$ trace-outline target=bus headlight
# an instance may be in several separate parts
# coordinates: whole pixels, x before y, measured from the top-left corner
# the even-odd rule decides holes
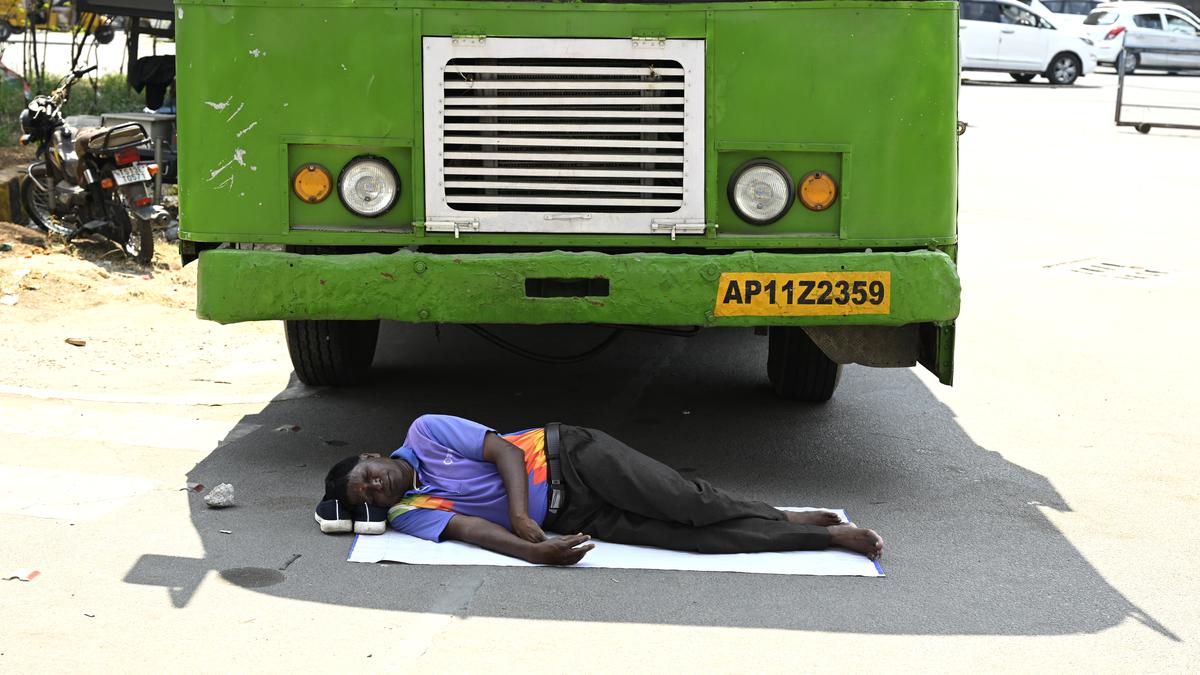
[[[398,199],[400,191],[399,177],[393,166],[384,159],[371,156],[360,156],[351,161],[344,167],[338,180],[338,191],[340,199],[347,209],[361,216],[368,217],[376,217],[382,215],[392,208]]]
[[[728,189],[728,197],[735,212],[746,222],[756,225],[766,225],[774,222],[783,216],[791,206],[794,200],[794,190],[791,178],[782,166],[772,161],[764,159],[756,159],[745,164],[736,171],[730,181]]]

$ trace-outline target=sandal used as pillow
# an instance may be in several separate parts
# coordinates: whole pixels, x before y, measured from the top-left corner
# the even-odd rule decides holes
[[[387,528],[387,513],[385,509],[366,504],[361,505],[352,511],[335,499],[320,501],[315,510],[314,517],[323,533],[330,534],[354,532],[360,534],[382,534]]]

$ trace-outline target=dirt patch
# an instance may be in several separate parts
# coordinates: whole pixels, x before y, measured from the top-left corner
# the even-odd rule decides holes
[[[0,392],[51,396],[190,403],[268,400],[288,386],[291,369],[279,322],[262,322],[224,326],[195,318],[196,262],[182,267],[176,246],[158,240],[153,265],[141,266],[126,257],[115,245],[99,237],[68,243],[17,224],[0,223],[0,250],[0,272]]]
[[[161,239],[156,240],[154,260],[150,266],[142,266],[127,257],[117,245],[99,236],[79,239],[68,243],[61,237],[11,223],[0,223],[0,249],[6,242],[13,250],[0,252],[0,296],[15,296],[19,305],[34,309],[76,309],[100,305],[117,299],[138,298],[168,306],[194,309],[195,293],[195,264],[184,269],[176,245]]]
[[[19,172],[23,172],[28,165],[35,161],[35,148],[30,146],[4,146],[0,145],[0,174],[15,175]]]

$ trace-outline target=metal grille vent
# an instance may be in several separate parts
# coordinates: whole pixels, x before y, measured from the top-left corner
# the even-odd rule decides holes
[[[458,211],[539,211],[619,213],[672,213],[683,205],[685,69],[676,61],[651,59],[521,58],[454,58],[445,65],[443,76],[443,174],[447,206]]]

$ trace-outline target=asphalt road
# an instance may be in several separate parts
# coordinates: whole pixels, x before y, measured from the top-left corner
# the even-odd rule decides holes
[[[1198,291],[1195,180],[1200,131],[1138,133],[1112,126],[1115,77],[1097,73],[1074,87],[1011,84],[1005,76],[970,75],[961,93],[961,268],[964,286],[954,389],[919,371],[848,368],[833,403],[807,408],[776,401],[765,386],[766,341],[745,330],[709,331],[689,339],[627,332],[603,355],[579,365],[550,367],[518,359],[460,329],[385,325],[375,385],[355,390],[289,389],[275,401],[217,406],[166,404],[118,376],[108,386],[124,403],[0,395],[0,484],[52,504],[73,486],[91,486],[96,501],[41,518],[0,507],[0,568],[36,566],[46,573],[32,583],[0,582],[5,628],[0,633],[0,670],[256,670],[397,669],[670,672],[710,671],[987,670],[1188,672],[1200,664],[1195,522],[1200,515],[1194,306]],[[416,414],[452,412],[510,431],[553,419],[604,429],[686,473],[772,504],[842,507],[886,538],[883,579],[614,570],[426,567],[345,563],[350,538],[321,536],[310,519],[326,466],[350,452],[391,450]],[[562,354],[602,339],[603,329],[505,329],[503,334],[530,347]],[[209,511],[197,494],[176,490],[187,482],[235,484],[238,507]],[[1142,77],[1199,98],[1200,78]]]

